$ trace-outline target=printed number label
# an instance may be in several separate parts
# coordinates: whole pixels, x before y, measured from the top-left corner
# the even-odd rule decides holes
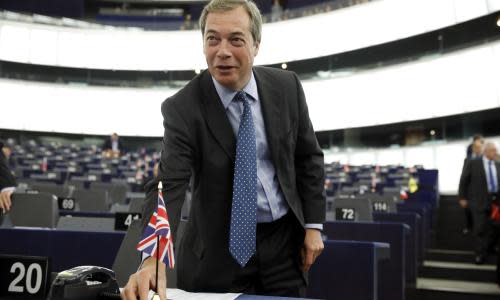
[[[376,211],[382,211],[386,212],[388,210],[387,203],[383,202],[375,202],[373,205],[373,210]]]
[[[22,280],[25,279],[25,283],[26,291],[31,294],[36,294],[40,289],[42,282],[42,269],[39,263],[34,263],[30,264],[26,271],[25,265],[19,262],[15,262],[11,268],[9,272],[15,274],[17,270],[19,272],[12,282],[10,284],[8,288],[9,292],[23,293],[25,288],[21,285],[19,285]]]
[[[75,200],[72,198],[65,198],[59,197],[58,199],[58,203],[59,209],[64,210],[71,210],[71,211],[75,210]]]
[[[336,208],[336,220],[345,220],[354,221],[355,219],[355,210],[351,208]]]
[[[9,299],[38,300],[45,299],[46,295],[48,279],[48,274],[50,274],[48,258],[44,257],[4,255],[0,255],[0,299]]]
[[[128,230],[128,228],[132,223],[135,220],[137,220],[141,218],[141,214],[139,213],[116,213],[115,216],[115,230]]]
[[[124,224],[128,227],[129,227],[133,220],[137,220],[141,217],[140,216],[139,214],[128,214],[126,218]]]

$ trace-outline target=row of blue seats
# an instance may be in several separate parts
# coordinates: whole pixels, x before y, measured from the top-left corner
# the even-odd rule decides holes
[[[406,283],[415,283],[417,269],[423,253],[419,238],[423,229],[416,213],[376,213],[376,223],[326,222],[324,232],[329,239],[350,241],[342,244],[327,242],[325,251],[311,271],[310,296],[316,298],[331,299],[331,295],[351,295],[339,299],[404,299]],[[58,230],[12,229],[2,228],[0,232],[0,239],[14,241],[0,250],[0,254],[15,254],[48,256],[52,258],[53,271],[59,271],[76,265],[91,264],[111,267],[117,251],[123,238],[123,233],[117,232],[102,233],[92,232],[70,232]],[[380,261],[373,261],[375,253],[380,246],[359,242],[381,242],[387,244],[386,248],[390,246],[390,255],[381,255]],[[371,256],[366,256],[366,251],[373,251]],[[342,246],[344,250],[333,249]],[[28,243],[35,246],[27,247]],[[346,275],[351,273],[352,277]]]
[[[365,300],[378,299],[377,292],[384,267],[383,263],[389,259],[391,253],[389,244],[385,243],[356,241],[339,241],[327,240],[325,244],[325,251],[309,274],[310,282],[308,289],[308,297],[327,299],[361,299]],[[0,254],[36,256],[51,257],[51,271],[56,272],[68,269],[78,265],[97,265],[112,268],[117,253],[124,237],[124,233],[114,232],[80,232],[56,230],[25,229],[12,229],[0,228],[0,239],[15,241],[7,246],[0,249]],[[136,266],[140,263],[136,258],[136,262],[128,262]],[[129,256],[134,259],[134,254]]]

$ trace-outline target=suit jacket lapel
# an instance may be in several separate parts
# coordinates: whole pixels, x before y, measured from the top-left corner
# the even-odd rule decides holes
[[[236,140],[234,133],[228,119],[225,109],[216,90],[209,72],[205,71],[201,78],[202,102],[205,108],[205,117],[209,128],[217,141],[227,154],[233,161],[235,160]]]
[[[280,139],[282,129],[281,124],[281,114],[285,110],[281,109],[284,100],[280,91],[273,86],[271,82],[260,73],[258,68],[253,68],[254,74],[257,84],[262,111],[268,143],[275,166],[279,162],[280,144],[279,137]]]

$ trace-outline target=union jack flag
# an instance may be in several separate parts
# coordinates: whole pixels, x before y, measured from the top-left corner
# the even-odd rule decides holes
[[[160,181],[158,193],[158,203],[157,208],[151,217],[149,222],[143,233],[142,239],[137,246],[137,250],[141,251],[153,257],[158,257],[158,250],[159,252],[159,260],[164,262],[169,268],[174,268],[175,262],[173,246],[173,241],[170,227],[161,188],[161,183]],[[159,238],[159,246],[157,244],[158,236]]]

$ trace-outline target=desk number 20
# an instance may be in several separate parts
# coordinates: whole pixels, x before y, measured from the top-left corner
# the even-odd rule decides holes
[[[31,294],[36,294],[40,289],[42,282],[42,269],[39,263],[34,263],[30,264],[26,271],[25,265],[19,262],[15,262],[12,266],[9,272],[15,274],[18,269],[19,271],[17,277],[11,282],[8,288],[9,292],[24,293],[24,287],[18,284],[22,281],[24,277],[26,278],[25,285],[27,292]],[[34,285],[32,280],[33,276],[33,272],[35,272],[34,281]]]

